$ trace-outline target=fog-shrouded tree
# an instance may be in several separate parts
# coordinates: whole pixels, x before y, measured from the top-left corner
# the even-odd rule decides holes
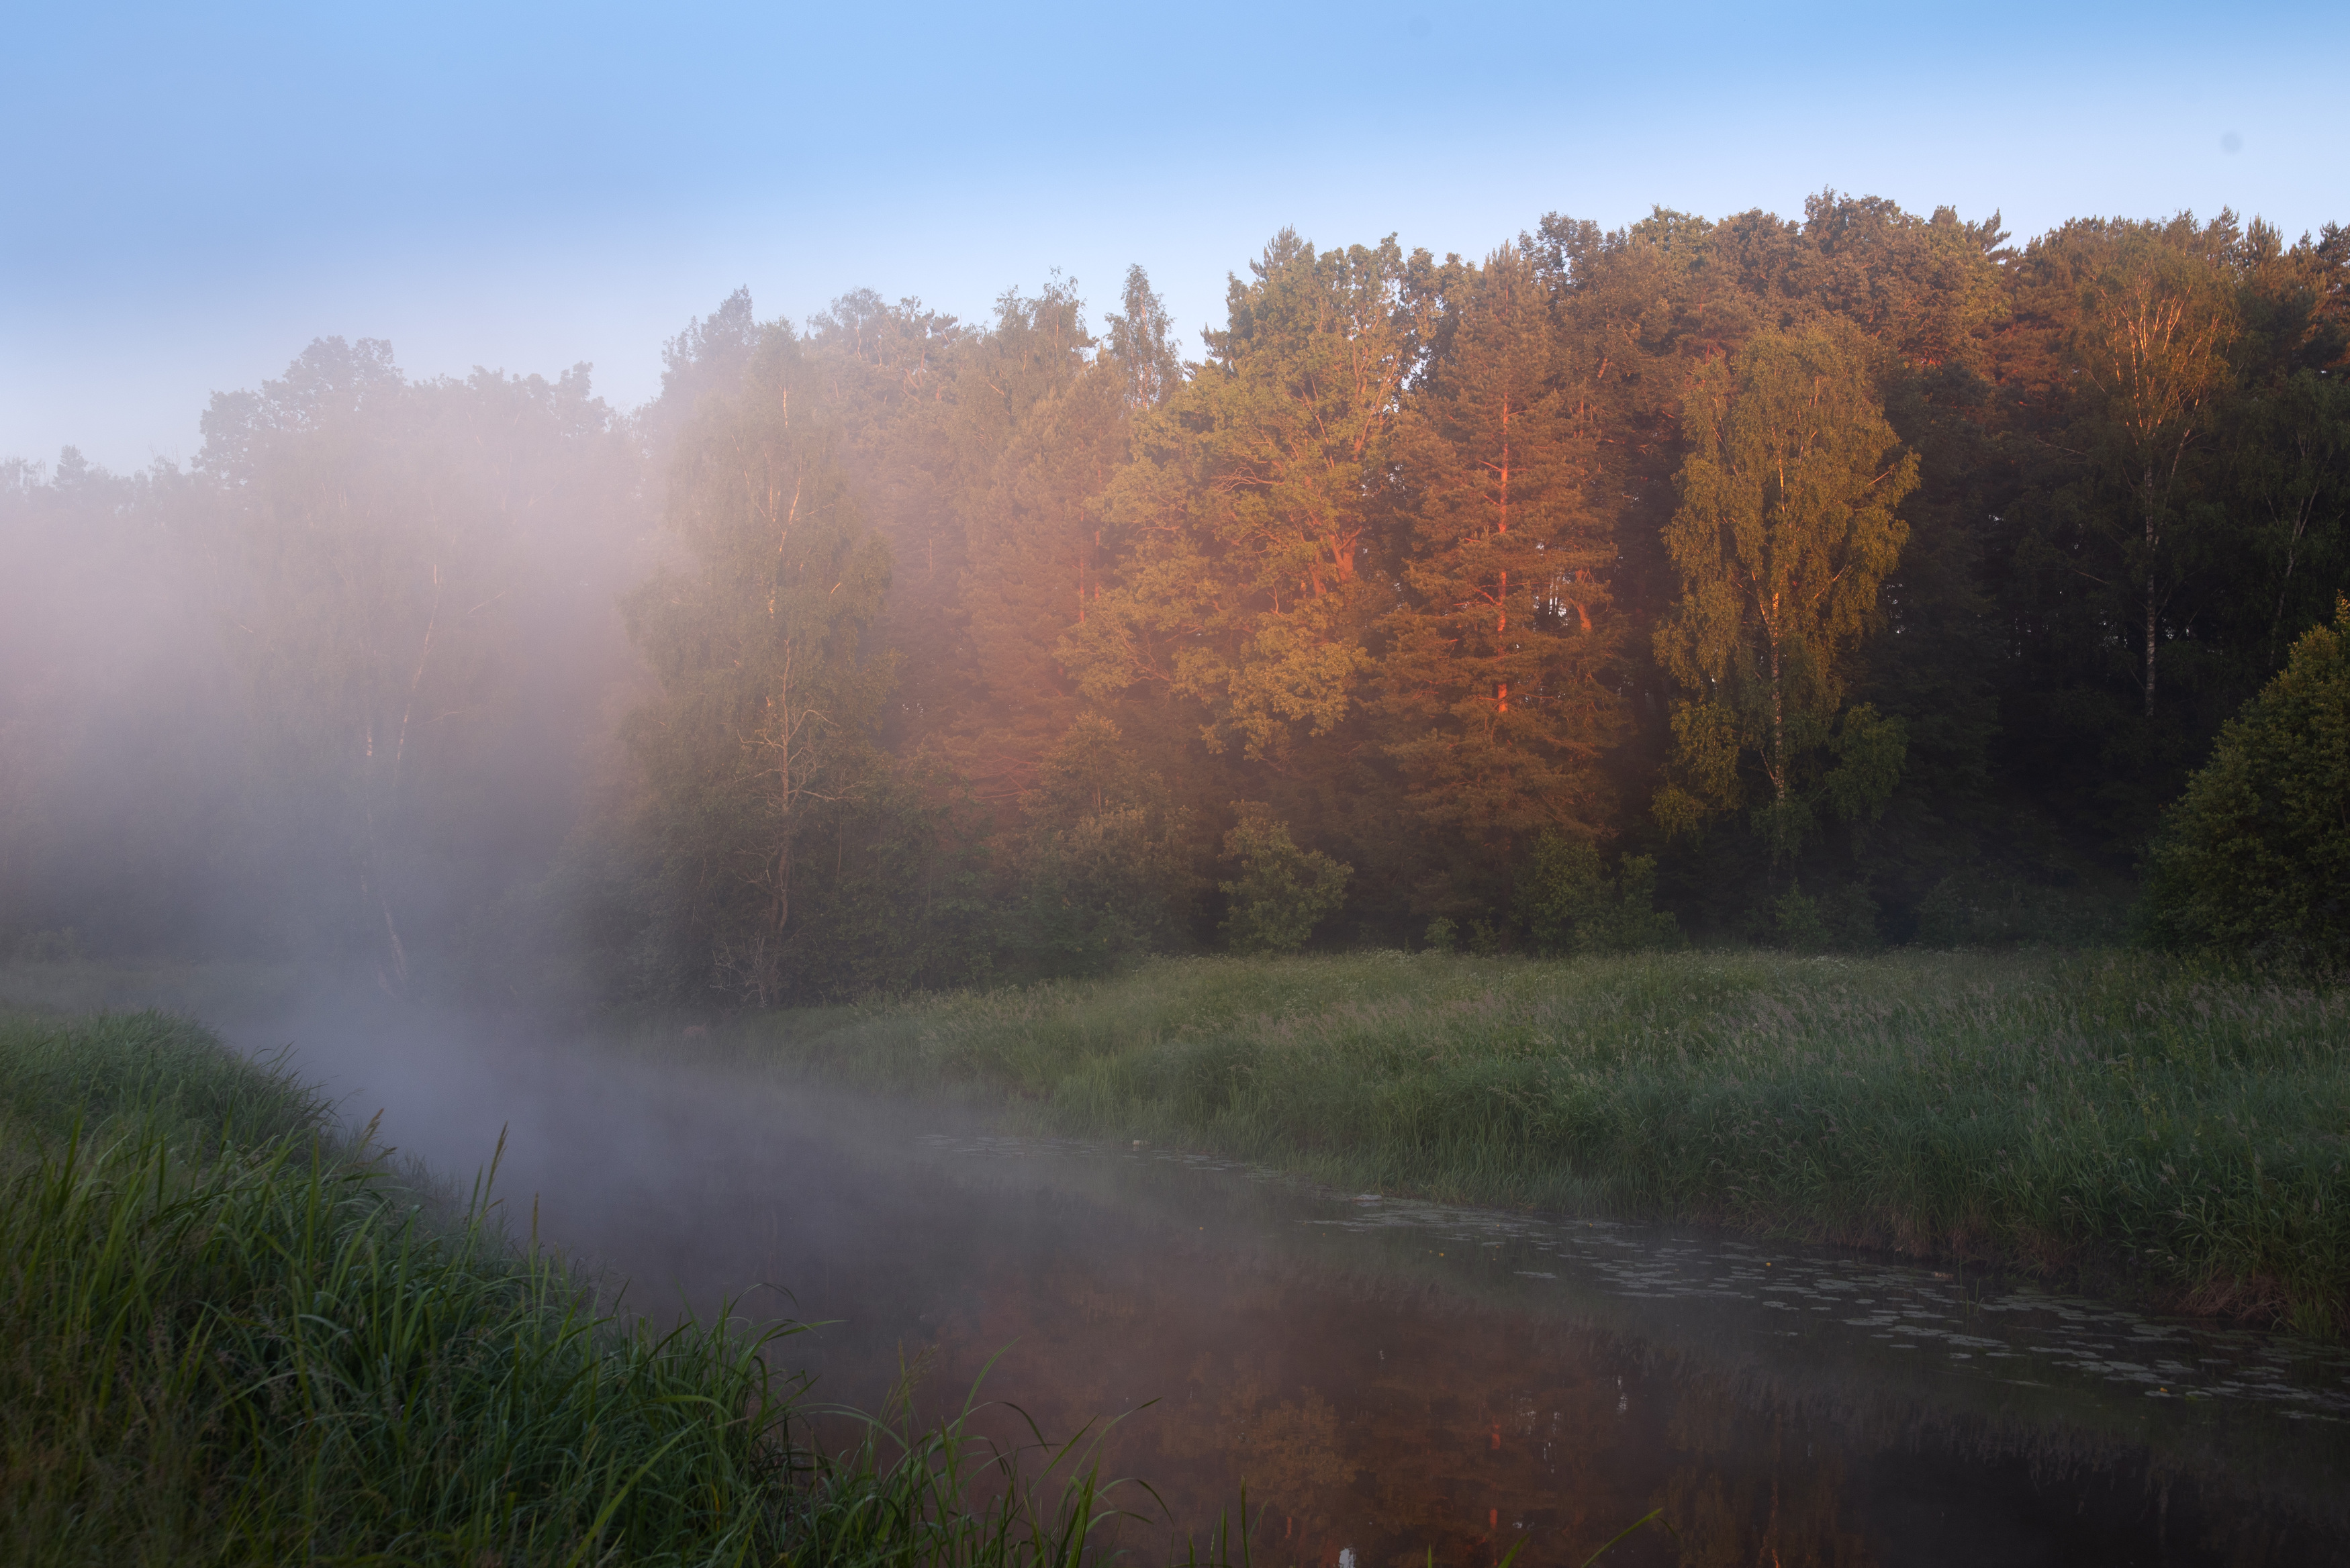
[[[210,493],[198,479],[163,462],[130,476],[109,472],[68,446],[53,464],[0,461],[0,957],[90,956],[243,951],[284,911],[255,884],[244,847],[252,721],[221,630],[223,557]]]
[[[1899,725],[1865,705],[1845,710],[1845,687],[1851,653],[1880,622],[1879,587],[1896,564],[1908,534],[1898,509],[1918,483],[1918,463],[1886,422],[1863,343],[1849,327],[1759,333],[1734,354],[1705,365],[1689,394],[1683,418],[1690,449],[1680,473],[1680,504],[1664,540],[1685,585],[1679,606],[1655,635],[1656,658],[1685,692],[1674,708],[1672,775],[1654,801],[1657,818],[1673,831],[1744,803],[1749,768],[1760,775],[1755,823],[1777,857],[1793,854],[1814,821],[1813,805],[1823,797],[1847,819],[1875,807],[1898,781],[1905,744]]]
[[[1394,450],[1411,521],[1401,570],[1404,601],[1382,620],[1388,641],[1379,670],[1380,706],[1393,734],[1387,747],[1409,782],[1409,803],[1420,818],[1504,857],[1512,841],[1545,827],[1602,832],[1607,799],[1598,760],[1621,730],[1607,675],[1621,641],[1606,584],[1615,556],[1608,515],[1593,504],[1596,432],[1563,382],[1547,294],[1531,259],[1516,245],[1503,245],[1477,268],[1457,267],[1435,286],[1433,353],[1404,411]]]
[[[579,366],[556,382],[478,370],[467,379],[408,380],[383,342],[321,339],[258,390],[217,395],[204,419],[201,469],[222,509],[224,632],[248,683],[255,718],[257,853],[270,858],[307,945],[369,956],[386,990],[409,992],[419,924],[442,940],[504,886],[539,871],[560,840],[588,764],[603,686],[619,675],[619,628],[608,607],[625,567],[637,480],[634,454]]]
[[[949,756],[982,802],[1006,815],[1035,780],[1038,759],[1077,713],[1074,683],[1054,658],[1060,637],[1082,618],[1087,597],[1098,587],[1103,564],[1093,503],[1124,453],[1126,377],[1097,349],[1072,282],[1055,279],[1035,296],[1006,293],[993,330],[964,351],[957,374],[962,385],[954,426],[964,565],[959,587],[964,684],[935,726]]]
[[[834,455],[868,525],[889,546],[893,569],[872,636],[899,656],[896,688],[880,738],[894,750],[908,752],[927,742],[969,701],[968,667],[960,587],[965,562],[960,507],[987,465],[976,453],[1003,422],[1007,398],[983,386],[984,375],[967,375],[973,350],[986,351],[985,331],[909,296],[891,303],[868,288],[839,296],[812,321],[802,347],[810,391],[821,393]],[[1043,331],[1008,347],[1012,357],[1050,362],[1055,310],[1046,309]],[[1032,363],[1024,380],[1049,367]],[[1000,351],[987,369],[1004,369]]]
[[[644,768],[661,859],[671,940],[700,958],[701,978],[764,1004],[792,994],[795,908],[812,860],[828,860],[836,810],[855,799],[875,771],[874,732],[890,681],[890,659],[868,639],[889,582],[889,552],[851,495],[798,343],[783,327],[769,327],[733,393],[709,396],[681,436],[667,517],[687,563],[644,584],[628,603],[629,629],[660,686],[660,699],[630,716],[628,736]]]
[[[1374,554],[1388,450],[1407,365],[1397,306],[1403,258],[1394,244],[1323,252],[1285,230],[1229,289],[1229,327],[1208,334],[1209,360],[1162,405],[1134,421],[1132,459],[1109,483],[1102,514],[1121,551],[1120,570],[1064,642],[1062,656],[1089,699],[1108,701],[1139,684],[1151,685],[1192,706],[1211,750],[1235,746],[1252,760],[1284,760],[1299,741],[1327,734],[1347,720],[1372,660],[1365,641],[1386,587],[1365,569]]]

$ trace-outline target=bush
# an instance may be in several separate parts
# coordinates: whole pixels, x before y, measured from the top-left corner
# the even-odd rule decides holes
[[[2265,958],[2329,968],[2350,962],[2350,599],[2340,599],[2334,625],[2313,628],[2293,649],[2287,667],[2222,730],[2212,756],[2165,816],[2149,852],[2145,934],[2158,947],[2210,950],[2239,957]]]
[[[1681,934],[1673,914],[1654,909],[1655,863],[1651,857],[1622,857],[1616,877],[1608,876],[1596,848],[1587,842],[1546,833],[1537,843],[1519,879],[1515,911],[1539,953],[1625,952],[1680,945]]]
[[[1200,885],[1188,846],[1192,814],[1170,803],[1163,779],[1137,766],[1116,725],[1097,715],[1081,716],[1040,762],[1038,786],[1022,801],[1029,820],[1024,857],[1027,915],[1024,935],[1031,956],[1045,972],[1097,972],[1115,968],[1145,954],[1184,947]]]
[[[2019,877],[1970,868],[1947,876],[1918,905],[1916,940],[1920,945],[1938,948],[2081,947],[2111,944],[2126,931],[2126,903],[2113,892],[2047,887]]]
[[[1760,935],[1771,945],[1798,952],[1870,951],[1880,946],[1877,921],[1877,907],[1864,887],[1855,883],[1833,884],[1816,897],[1805,892],[1798,880],[1782,896],[1767,902],[1767,919]]]
[[[1226,835],[1224,858],[1239,863],[1241,874],[1237,881],[1218,884],[1228,899],[1228,912],[1219,927],[1232,950],[1241,953],[1293,953],[1304,945],[1315,925],[1339,908],[1353,868],[1319,851],[1301,850],[1293,840],[1287,825],[1272,817],[1269,807],[1261,803],[1236,803],[1239,823]]]

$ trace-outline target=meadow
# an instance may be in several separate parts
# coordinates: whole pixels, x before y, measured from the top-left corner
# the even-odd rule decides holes
[[[2137,952],[1922,952],[1835,958],[1734,950],[1542,961],[1388,952],[1284,959],[1165,959],[1114,977],[820,1009],[743,1013],[689,1041],[651,1031],[647,1048],[739,1058],[874,1090],[973,1099],[1039,1130],[1213,1149],[1346,1188],[1714,1225],[1927,1258],[2001,1264],[2174,1308],[2335,1336],[2350,1326],[2350,996],[2335,986]]]
[[[367,1563],[941,1564],[948,1568],[1042,1568],[1096,1556],[1118,1515],[1082,1448],[1003,1449],[972,1434],[970,1415],[925,1429],[903,1415],[829,1414],[857,1435],[834,1453],[809,1445],[813,1408],[783,1355],[795,1325],[686,1323],[670,1329],[599,1313],[591,1285],[548,1252],[504,1234],[482,1189],[451,1203],[417,1172],[394,1170],[293,1079],[234,1054],[198,1024],[159,1012],[76,1016],[0,1009],[0,1560],[28,1564]]]

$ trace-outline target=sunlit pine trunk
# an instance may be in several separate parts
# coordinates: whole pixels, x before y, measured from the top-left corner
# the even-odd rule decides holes
[[[1502,439],[1500,454],[1497,528],[1497,535],[1506,539],[1508,529],[1509,490],[1511,462],[1508,431],[1511,411],[1508,399],[1505,395],[1502,402]],[[1500,570],[1495,653],[1506,667],[1508,652],[1506,643],[1507,616],[1507,569]],[[1497,715],[1508,712],[1508,684],[1503,681],[1497,683]]]

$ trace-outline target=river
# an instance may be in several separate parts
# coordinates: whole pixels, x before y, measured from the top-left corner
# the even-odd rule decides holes
[[[823,1399],[876,1407],[908,1365],[924,1416],[951,1412],[983,1371],[993,1431],[1015,1429],[1014,1405],[1049,1438],[1101,1430],[1104,1473],[1147,1479],[1165,1513],[1125,1536],[1145,1563],[1165,1549],[1164,1528],[1203,1534],[1247,1496],[1254,1561],[1336,1568],[1491,1567],[1517,1545],[1526,1568],[1577,1563],[1629,1523],[1662,1512],[1607,1554],[1606,1563],[2299,1563],[2350,1560],[2350,1351],[2288,1337],[2140,1314],[1999,1277],[1691,1230],[1450,1206],[1385,1194],[1336,1192],[1187,1150],[1004,1137],[954,1111],[866,1101],[730,1068],[627,1058],[479,1029],[383,1025],[295,1036],[294,1062],[388,1140],[443,1173],[472,1173],[505,1137],[496,1188],[509,1220],[596,1270],[629,1311],[792,1317],[822,1324],[784,1345]]]

